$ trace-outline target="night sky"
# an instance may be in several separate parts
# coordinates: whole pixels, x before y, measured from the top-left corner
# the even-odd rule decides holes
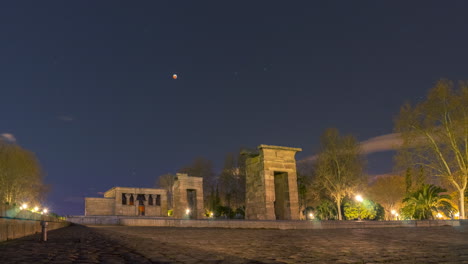
[[[45,205],[60,214],[83,214],[84,196],[99,197],[100,193],[114,186],[153,187],[158,175],[173,173],[199,156],[209,158],[220,169],[226,153],[238,151],[240,147],[255,147],[260,144],[301,147],[305,150],[297,156],[299,160],[315,154],[321,133],[328,127],[337,127],[341,132],[354,134],[360,141],[392,133],[394,116],[405,101],[419,102],[438,79],[466,80],[468,65],[468,1],[212,1],[115,1],[4,1],[0,5],[0,134],[15,138],[18,144],[36,153],[46,173],[45,181],[53,187]],[[392,172],[392,152],[378,152],[369,155],[369,175]],[[171,79],[174,72],[180,77],[176,80]]]

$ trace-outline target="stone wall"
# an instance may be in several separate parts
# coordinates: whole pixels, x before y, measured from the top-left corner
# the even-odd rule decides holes
[[[258,147],[260,154],[246,158],[246,219],[257,220],[299,220],[299,213],[296,166],[295,153],[302,150],[299,148],[294,148],[264,145]]]
[[[110,198],[87,198],[89,197],[85,198],[85,215],[113,215],[115,214],[114,209],[114,199]]]
[[[25,210],[20,210],[18,207],[5,205],[0,205],[0,242],[3,241],[18,238],[36,233],[41,232],[41,227],[40,223],[42,220],[48,222],[48,230],[52,230],[68,226],[70,223],[64,220],[51,216],[47,216]]]
[[[120,218],[120,224],[126,226],[147,226],[170,227],[182,227],[205,228],[235,228],[258,229],[282,229],[286,230],[293,229],[343,229],[366,228],[383,228],[406,227],[423,227],[446,226],[460,226],[460,220],[454,220],[412,221],[267,221],[257,220],[253,221],[243,220],[188,220],[178,219],[132,218]]]

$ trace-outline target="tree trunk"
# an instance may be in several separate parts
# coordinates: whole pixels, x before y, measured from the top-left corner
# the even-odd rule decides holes
[[[459,209],[459,219],[465,219],[465,211],[464,200],[464,196],[465,188],[460,190],[459,191],[459,200],[460,198],[459,204],[460,202]]]
[[[342,220],[341,207],[341,199],[339,199],[341,198],[337,199],[337,208],[338,216],[338,220]]]

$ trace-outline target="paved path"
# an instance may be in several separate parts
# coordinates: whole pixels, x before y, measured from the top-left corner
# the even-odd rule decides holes
[[[68,228],[51,231],[48,243],[38,242],[39,236],[32,236],[0,244],[0,263],[468,263],[468,226],[454,227],[351,229],[315,230],[277,230],[255,229],[169,228],[108,226],[90,227],[73,226]]]
[[[148,259],[133,251],[118,244],[113,243],[91,229],[83,226],[73,226],[48,232],[48,242],[40,242],[40,235],[38,234],[0,243],[0,263],[4,264],[9,263],[152,263]]]
[[[227,229],[132,227],[98,227],[97,230],[130,247],[136,249],[141,253],[154,261],[193,263],[340,263],[468,263],[468,226],[461,227],[399,228],[347,229],[313,230]]]

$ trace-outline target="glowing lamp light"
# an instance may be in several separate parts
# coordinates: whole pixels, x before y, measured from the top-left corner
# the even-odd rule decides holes
[[[25,203],[21,205],[23,206],[20,207],[20,209],[26,210],[27,208],[27,204]]]
[[[177,74],[173,74],[172,77],[175,81],[178,77]]]
[[[37,206],[33,208],[33,212],[37,212],[39,209]]]
[[[190,209],[186,209],[186,213],[187,215],[190,214]]]
[[[210,214],[210,217],[213,217],[214,215],[214,213],[212,211]]]
[[[456,217],[460,217],[458,216],[460,215],[458,211],[457,214],[456,212],[454,216]]]
[[[437,213],[437,217],[440,218],[442,218],[442,214],[441,213]]]
[[[48,209],[46,208],[44,208],[43,211],[44,214],[47,214],[48,213]]]
[[[363,202],[363,197],[359,194],[355,196],[356,201],[361,202]]]
[[[397,214],[396,210],[391,210],[391,214],[393,215],[397,215]]]
[[[315,218],[314,217],[313,213],[309,213],[309,218],[311,219]]]

